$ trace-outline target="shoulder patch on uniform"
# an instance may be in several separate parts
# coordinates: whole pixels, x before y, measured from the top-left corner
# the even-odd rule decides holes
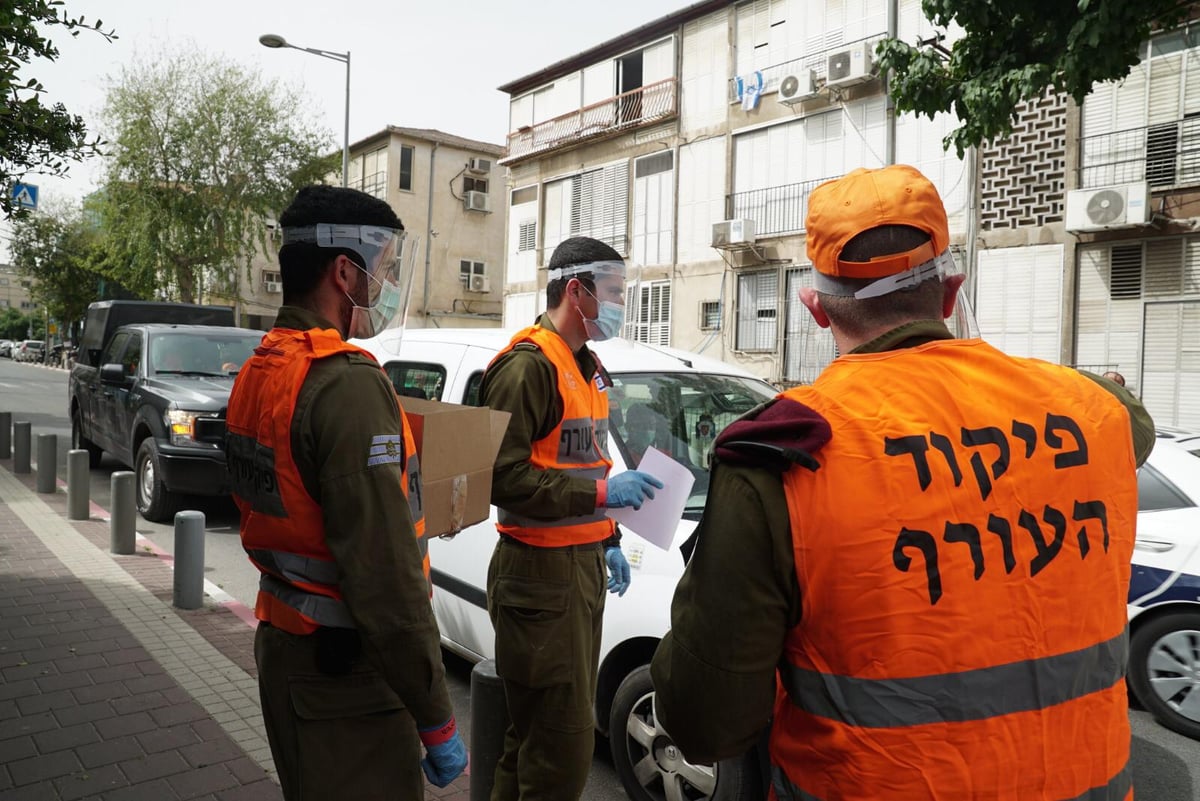
[[[373,437],[371,441],[367,462],[367,468],[385,464],[402,464],[404,459],[402,436],[398,434],[387,434]]]
[[[513,346],[512,350],[517,351],[523,351],[540,352],[541,348],[535,343],[527,341],[522,341]]]

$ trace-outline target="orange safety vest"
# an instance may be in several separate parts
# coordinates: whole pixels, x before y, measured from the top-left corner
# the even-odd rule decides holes
[[[980,340],[946,340],[910,349],[840,357],[811,385],[781,394],[822,414],[831,423],[834,438],[818,452],[819,470],[792,467],[784,477],[803,618],[784,641],[770,747],[773,797],[788,801],[913,799],[1023,801],[1050,799],[1132,799],[1125,671],[1127,656],[1127,598],[1137,509],[1136,469],[1128,411],[1086,377],[1060,366],[1006,356]]]
[[[599,376],[584,378],[574,355],[560,335],[536,325],[518,332],[507,347],[493,359],[493,363],[522,342],[534,343],[555,368],[559,396],[563,405],[563,416],[557,427],[545,437],[532,443],[530,464],[538,470],[552,469],[593,481],[605,479],[612,464],[607,455],[608,418],[608,398],[599,388]],[[586,544],[605,540],[613,534],[614,525],[601,507],[585,515],[555,520],[546,520],[523,516],[498,507],[498,531],[533,546],[552,547]]]
[[[355,624],[342,599],[335,562],[326,544],[322,510],[305,488],[291,450],[291,424],[297,398],[313,361],[343,353],[370,354],[343,341],[335,330],[312,329],[304,331],[277,328],[269,331],[235,380],[227,411],[227,457],[235,499],[240,511],[242,544],[261,574],[255,612],[258,619],[295,634],[310,634],[321,626],[355,628]],[[409,501],[421,548],[427,581],[429,568],[419,487],[419,464],[407,420],[402,419],[404,453],[401,488]],[[401,443],[391,440],[376,445],[390,450]],[[410,483],[416,483],[418,492],[410,491]]]

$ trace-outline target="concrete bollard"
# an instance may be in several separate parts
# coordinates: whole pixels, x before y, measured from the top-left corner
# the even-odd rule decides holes
[[[117,471],[111,474],[110,483],[110,553],[129,555],[135,553],[136,535],[135,523],[136,519],[135,482],[135,473],[131,471]]]
[[[505,733],[510,723],[502,681],[496,672],[495,661],[490,659],[479,662],[472,670],[470,686],[470,750],[471,770],[469,794],[469,801],[488,801],[492,791],[496,766],[503,752]]]
[[[55,494],[57,485],[57,436],[53,434],[37,434],[37,445],[38,467],[36,478],[36,489],[38,493],[47,494]]]
[[[10,412],[0,412],[0,459],[7,459],[11,458],[12,417]]]
[[[68,520],[87,520],[90,516],[90,471],[87,451],[82,449],[72,449],[67,452],[67,494]]]
[[[15,421],[13,425],[13,472],[17,474],[31,474],[31,423],[27,421]]]
[[[174,520],[174,569],[173,602],[175,607],[183,609],[197,609],[202,607],[203,601],[205,526],[205,515],[198,511],[182,511],[176,513]]]

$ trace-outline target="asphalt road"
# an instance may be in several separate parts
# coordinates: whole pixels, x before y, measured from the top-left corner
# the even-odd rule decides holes
[[[1131,709],[1130,718],[1133,731],[1133,761],[1137,798],[1150,801],[1200,801],[1200,744],[1159,726],[1147,712]],[[35,441],[32,455],[36,461],[36,435],[43,433],[57,434],[58,451],[57,471],[61,479],[66,480],[66,453],[70,445],[70,426],[67,411],[67,372],[60,370],[16,363],[0,357],[0,411],[12,411],[14,420],[30,420]],[[252,608],[257,586],[257,572],[248,562],[239,542],[237,513],[232,503],[226,499],[192,498],[185,507],[206,513],[205,567],[207,580],[229,595]],[[626,798],[609,759],[607,742],[598,736],[596,754],[584,797],[588,801],[615,801]],[[470,715],[470,664],[448,653],[445,660],[456,715],[469,737]],[[91,500],[108,510],[111,473],[127,469],[106,454],[99,467],[91,472]],[[172,526],[150,523],[137,517],[137,532],[168,553],[174,550]]]

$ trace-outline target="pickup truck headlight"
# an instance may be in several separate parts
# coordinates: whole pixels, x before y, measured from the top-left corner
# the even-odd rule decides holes
[[[196,418],[200,416],[200,413],[174,409],[164,412],[164,422],[166,426],[171,444],[178,446],[192,446],[199,445],[194,438],[194,426]]]

